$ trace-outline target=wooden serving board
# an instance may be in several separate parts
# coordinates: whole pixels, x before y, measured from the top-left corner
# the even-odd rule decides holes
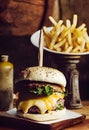
[[[28,119],[21,118],[16,116],[16,109],[13,109],[13,111],[4,112],[0,112],[0,126],[15,128],[17,129],[17,128],[22,130],[26,130],[26,128],[34,130],[38,130],[36,129],[41,130],[59,130],[69,127],[73,125],[75,125],[84,121],[85,119],[85,115],[80,114],[72,111],[67,110],[65,117],[62,118],[54,121],[40,122],[32,121]]]

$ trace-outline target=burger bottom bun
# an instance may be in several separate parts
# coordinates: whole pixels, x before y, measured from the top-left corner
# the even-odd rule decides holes
[[[38,121],[43,121],[54,120],[62,118],[65,114],[66,112],[66,108],[65,108],[62,110],[50,111],[49,113],[43,114],[31,114],[27,113],[25,114],[19,111],[17,111],[17,115],[20,117],[21,117],[33,120]]]

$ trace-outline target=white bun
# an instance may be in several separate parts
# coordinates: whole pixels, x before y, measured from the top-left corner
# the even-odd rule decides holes
[[[41,81],[46,82],[53,83],[61,85],[65,87],[66,85],[66,79],[63,73],[60,71],[56,69],[48,67],[42,67],[37,66],[33,67],[29,67],[24,70],[24,79],[28,79],[32,81]]]
[[[31,114],[27,113],[25,114],[21,112],[17,111],[17,115],[20,117],[21,117],[33,120],[38,121],[45,121],[54,120],[62,118],[65,114],[66,112],[66,108],[62,109],[64,110],[50,111],[49,113],[43,114]]]

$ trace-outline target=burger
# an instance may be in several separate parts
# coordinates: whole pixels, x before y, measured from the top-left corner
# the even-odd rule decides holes
[[[60,118],[65,115],[66,109],[64,106],[65,93],[66,79],[63,73],[56,69],[48,67],[42,67],[37,66],[33,67],[29,67],[27,68],[23,71],[23,75],[17,83],[16,81],[16,87],[15,85],[16,91],[17,93],[18,91],[18,99],[16,103],[17,113],[18,116],[31,119],[31,120],[42,121],[52,120]]]

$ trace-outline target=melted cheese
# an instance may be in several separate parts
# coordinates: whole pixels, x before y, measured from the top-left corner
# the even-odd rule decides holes
[[[60,98],[63,99],[64,98],[64,94],[58,93],[56,92],[51,95],[47,97],[42,97],[34,99],[30,99],[25,101],[21,101],[18,106],[18,110],[21,110],[25,113],[27,113],[29,108],[31,108],[33,106],[37,106],[40,110],[42,114],[46,112],[47,110],[50,111],[51,111],[56,104],[57,102]]]

